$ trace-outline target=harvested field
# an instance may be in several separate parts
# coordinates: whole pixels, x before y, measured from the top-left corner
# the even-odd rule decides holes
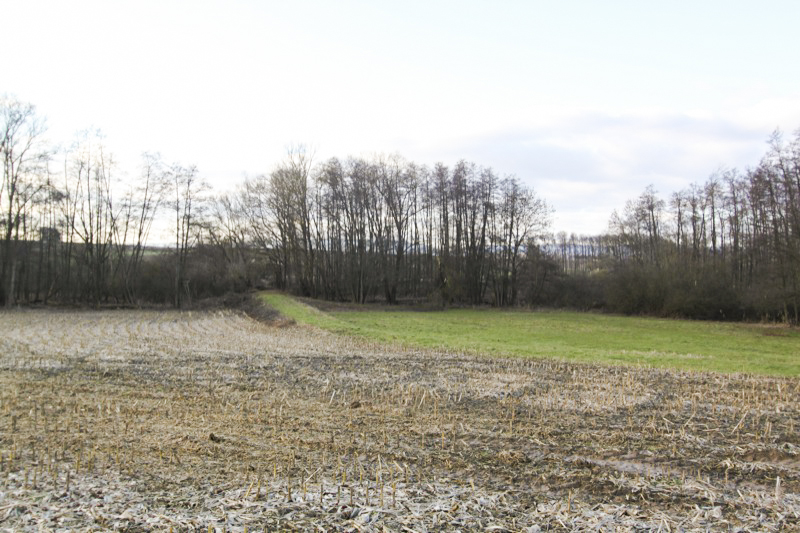
[[[550,361],[479,357],[386,348],[308,328],[270,326],[233,312],[186,313],[145,311],[90,312],[20,311],[0,313],[0,529],[15,531],[119,530],[230,531],[292,530],[313,531],[510,531],[577,530],[617,531],[800,530],[800,380],[571,364]]]

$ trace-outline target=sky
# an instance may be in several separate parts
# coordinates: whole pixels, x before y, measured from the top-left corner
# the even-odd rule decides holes
[[[135,176],[142,151],[160,152],[165,161],[194,165],[218,192],[231,190],[246,177],[269,172],[284,159],[290,145],[305,144],[314,151],[315,160],[396,153],[419,164],[454,164],[462,158],[493,169],[500,175],[515,175],[554,208],[553,230],[589,234],[605,232],[610,214],[652,184],[663,196],[703,181],[720,168],[744,169],[758,165],[770,134],[778,127],[789,136],[800,127],[800,83],[796,37],[800,1],[504,1],[303,1],[173,1],[0,0],[0,92],[34,104],[49,125],[48,138],[67,146],[79,130],[100,128],[123,171]]]

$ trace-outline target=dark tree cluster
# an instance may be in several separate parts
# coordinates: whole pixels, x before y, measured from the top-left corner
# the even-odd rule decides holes
[[[558,266],[550,288],[549,303],[562,303],[579,307],[601,307],[609,311],[711,319],[763,319],[800,323],[800,135],[799,131],[788,143],[779,132],[769,139],[767,152],[757,166],[742,172],[734,169],[715,172],[705,182],[661,198],[652,186],[626,204],[622,212],[612,213],[607,234],[595,238],[561,234],[548,246]]]

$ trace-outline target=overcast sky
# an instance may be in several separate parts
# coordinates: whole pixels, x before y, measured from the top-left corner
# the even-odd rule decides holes
[[[428,165],[441,161],[452,166],[461,157],[523,179],[555,208],[554,230],[589,234],[605,231],[610,212],[651,184],[664,195],[704,180],[720,166],[743,168],[756,165],[774,128],[793,133],[800,125],[800,74],[797,39],[800,1],[482,1],[166,1],[74,1],[0,0],[0,91],[35,104],[50,126],[49,135],[54,142],[69,143],[79,129],[101,128],[123,167],[134,173],[141,151],[160,151],[166,161],[195,164],[218,191],[231,189],[245,177],[271,171],[292,143],[306,143],[316,149],[316,159],[397,152],[411,160]]]

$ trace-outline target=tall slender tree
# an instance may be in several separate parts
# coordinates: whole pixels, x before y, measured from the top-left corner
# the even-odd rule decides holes
[[[2,219],[0,223],[2,230],[2,265],[0,269],[0,297],[7,308],[16,304],[19,243],[26,237],[23,231],[23,226],[34,197],[44,186],[44,166],[52,154],[45,144],[44,137],[46,130],[45,121],[37,115],[35,107],[8,96],[1,96],[0,101],[0,158],[2,158],[3,172],[0,188],[0,207],[2,211]]]

